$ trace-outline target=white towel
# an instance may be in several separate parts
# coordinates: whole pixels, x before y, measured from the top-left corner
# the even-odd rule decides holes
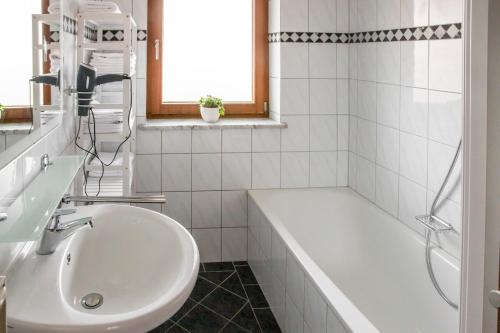
[[[79,13],[97,13],[101,12],[110,13],[121,13],[119,6],[115,2],[111,1],[83,0],[81,0],[79,6]]]

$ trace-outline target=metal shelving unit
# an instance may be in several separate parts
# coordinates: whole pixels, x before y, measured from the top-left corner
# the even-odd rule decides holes
[[[77,17],[77,63],[88,63],[90,55],[94,51],[123,52],[123,72],[118,74],[126,74],[130,76],[131,80],[123,80],[122,103],[108,103],[92,104],[92,108],[96,117],[102,109],[111,110],[121,110],[122,119],[121,130],[116,132],[100,133],[96,135],[96,145],[100,152],[103,143],[113,143],[117,145],[124,141],[130,134],[129,138],[121,147],[118,160],[122,163],[115,163],[108,167],[105,167],[105,171],[121,171],[121,177],[105,175],[101,183],[101,195],[118,195],[129,196],[132,190],[133,165],[135,141],[135,125],[136,111],[134,105],[132,86],[135,81],[135,72],[131,71],[132,54],[136,54],[137,46],[137,26],[131,14],[121,13],[79,13]],[[123,40],[117,41],[103,41],[103,27],[112,25],[116,29],[123,29]],[[87,192],[91,195],[97,192],[98,181],[97,177],[89,177],[87,183]],[[101,171],[101,165],[92,164],[92,155],[85,162],[85,168],[88,173]],[[97,40],[86,39],[86,29],[90,25],[97,31]],[[81,131],[78,138],[79,143],[90,147],[90,136]]]

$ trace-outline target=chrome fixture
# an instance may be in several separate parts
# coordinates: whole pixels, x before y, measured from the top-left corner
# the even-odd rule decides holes
[[[42,171],[46,171],[48,167],[49,166],[53,164],[53,162],[51,162],[48,154],[43,154],[41,158],[41,169]]]
[[[61,201],[62,204],[67,204],[71,202],[92,203],[98,202],[101,203],[160,203],[158,204],[166,203],[166,199],[165,195],[143,196],[87,196],[76,196],[64,195]]]
[[[494,308],[499,309],[500,309],[500,291],[498,290],[491,290],[488,295],[488,298],[490,303]]]
[[[76,209],[59,209],[54,213],[43,234],[38,248],[37,253],[41,255],[45,255],[52,254],[60,243],[62,241],[80,229],[88,225],[93,229],[93,224],[92,217],[87,217],[71,221],[64,223],[60,222],[60,217],[64,215],[68,215],[76,213]]]
[[[103,297],[101,294],[95,293],[91,293],[86,295],[81,299],[81,304],[83,308],[88,309],[95,309],[99,307],[103,304]]]
[[[6,333],[7,331],[7,326],[6,307],[6,299],[7,295],[6,284],[6,277],[4,276],[0,276],[0,333]]]
[[[459,156],[463,139],[460,139],[453,160],[440,188],[434,199],[428,215],[422,215],[414,217],[426,227],[425,233],[426,245],[425,252],[427,269],[431,280],[434,287],[442,299],[452,307],[458,310],[458,304],[455,303],[448,298],[439,285],[436,279],[433,269],[431,259],[431,242],[432,232],[439,233],[454,231],[452,225],[436,216],[436,208],[439,198],[440,198],[445,187],[448,182]]]
[[[2,222],[6,220],[7,220],[8,216],[7,213],[0,213],[0,222]]]

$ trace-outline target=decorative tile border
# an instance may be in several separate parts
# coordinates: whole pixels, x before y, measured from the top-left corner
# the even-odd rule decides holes
[[[276,32],[267,34],[269,43],[356,43],[377,42],[406,41],[427,40],[458,39],[462,38],[462,23],[453,23],[449,24],[416,27],[373,31],[350,33],[336,33],[314,32]]]
[[[124,37],[124,31],[122,30],[115,30],[109,29],[111,30],[103,30],[103,40],[106,41],[123,41]],[[140,41],[146,41],[147,39],[147,30],[138,30],[137,33],[137,40]]]
[[[123,41],[124,35],[123,30],[114,30],[111,29],[107,30],[103,30],[103,41]],[[77,34],[77,21],[74,19],[67,16],[63,16],[63,31],[75,35]],[[98,30],[94,26],[86,25],[85,30],[85,37],[90,40],[97,41]],[[137,30],[137,41],[147,41],[147,30]],[[51,42],[59,42],[60,38],[58,31],[53,31],[50,36]]]

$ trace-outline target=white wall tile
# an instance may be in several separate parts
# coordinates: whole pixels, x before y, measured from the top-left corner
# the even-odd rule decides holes
[[[252,153],[252,188],[255,189],[276,188],[280,188],[281,160],[281,155],[278,151],[278,153]]]
[[[401,26],[404,27],[424,26],[428,25],[429,7],[429,0],[401,0]]]
[[[352,79],[357,79],[358,77],[358,70],[357,72],[358,66],[358,44],[349,44],[349,78]]]
[[[358,96],[358,81],[356,80],[349,80],[349,114],[352,115],[357,115],[358,101],[357,102]]]
[[[281,43],[270,43],[269,46],[269,73],[270,77],[275,78],[279,78],[281,74]],[[279,1],[277,0],[271,0],[274,1]]]
[[[305,43],[280,43],[280,51],[281,55],[280,60],[280,68],[281,78],[308,78],[308,45]],[[283,30],[286,31],[306,31],[304,30]]]
[[[427,140],[421,137],[420,137],[402,132],[400,134],[400,174],[405,177],[423,186],[426,186],[427,176]]]
[[[349,77],[349,44],[338,44],[337,47],[337,78],[341,78],[348,79]]]
[[[309,0],[309,31],[316,32],[332,32],[336,31],[336,19],[337,15],[336,0]]]
[[[162,153],[191,153],[191,129],[185,130],[166,130],[162,132]]]
[[[337,92],[336,96],[337,100],[337,105],[336,110],[337,114],[349,114],[349,80],[345,79],[338,79],[336,84],[337,86]]]
[[[265,128],[263,129],[252,129],[252,152],[276,152],[280,151],[281,141],[280,143],[281,133],[280,129]]]
[[[420,41],[406,41],[401,44],[401,84],[405,86],[427,88],[428,86],[428,81],[429,65],[428,61],[429,57],[429,42],[424,40]]]
[[[135,158],[135,182],[136,192],[161,192],[161,155],[137,155]]]
[[[356,153],[357,153],[358,132],[358,118],[356,117],[350,116],[349,119],[349,151]]]
[[[377,140],[376,131],[376,124],[372,122],[361,119],[358,119],[358,128],[357,153],[367,159],[374,162],[376,158],[376,144]]]
[[[356,185],[359,193],[367,198],[368,200],[375,201],[375,172],[375,164],[361,157],[358,157],[356,169],[357,173]]]
[[[428,91],[423,89],[402,87],[401,90],[401,99],[400,122],[400,130],[424,137],[427,136],[428,120]]]
[[[132,0],[133,2],[133,7],[132,7],[134,19],[136,22],[138,30],[139,29],[147,29],[148,9],[148,2],[143,0]]]
[[[338,125],[338,135],[337,150],[348,150],[349,146],[349,116],[343,115],[344,116],[339,116],[337,117]]]
[[[326,332],[327,322],[327,306],[325,301],[323,297],[316,288],[308,277],[305,281],[305,295],[304,318],[305,322],[312,332]]]
[[[462,22],[463,20],[463,8],[464,4],[462,0],[430,0],[429,11],[429,24],[431,25]]]
[[[136,66],[136,77],[139,79],[145,79],[146,77],[147,66],[146,65],[147,61],[146,56],[147,58],[147,48],[146,41],[138,41],[137,44]]]
[[[395,129],[379,125],[377,127],[377,153],[376,160],[377,164],[389,169],[395,172],[399,172],[399,131]]]
[[[283,122],[287,123],[288,127],[281,130],[281,147],[282,151],[309,151],[309,116],[283,116],[282,119]]]
[[[425,188],[403,177],[399,177],[399,219],[416,231],[420,226],[415,219],[415,216],[426,214],[426,192]]]
[[[293,302],[287,292],[286,299],[286,315],[285,332],[303,333],[303,314],[297,307]]]
[[[349,0],[349,32],[357,32],[358,30],[358,0]]]
[[[166,195],[167,203],[164,207],[165,214],[175,220],[181,224],[186,228],[191,229],[191,192],[167,192]]]
[[[297,260],[291,253],[287,251],[286,283],[286,289],[287,295],[293,303],[297,308],[300,314],[302,314],[304,309],[304,301],[305,281],[305,277],[304,273],[300,264]]]
[[[462,78],[463,67],[462,56],[462,39],[454,39],[452,40],[438,40],[429,42],[429,89],[453,92],[461,92],[463,83]]]
[[[349,168],[349,161],[348,152],[346,151],[341,151],[337,152],[337,186],[348,186]]]
[[[226,153],[222,155],[222,190],[230,190],[247,189],[251,187],[251,153]]]
[[[367,120],[376,121],[376,110],[377,104],[376,99],[377,91],[375,82],[358,81],[358,85],[357,114],[358,116]]]
[[[135,96],[136,100],[136,112],[137,116],[146,116],[146,80],[144,79],[137,78],[135,88],[136,92]]]
[[[340,45],[336,45],[335,43],[309,43],[309,78],[337,78],[337,50]],[[312,30],[315,31],[331,31],[329,30]],[[313,0],[316,1],[326,1],[324,0]]]
[[[222,191],[222,227],[247,227],[247,200],[248,198],[246,190],[244,191]]]
[[[360,31],[369,31],[376,30],[376,15],[373,14],[377,11],[377,0],[357,0],[357,10],[358,8],[357,16],[358,20],[357,21],[357,29]]]
[[[212,228],[221,227],[221,191],[204,191],[202,192],[192,192],[192,228]]]
[[[161,137],[161,131],[151,130],[152,131],[142,130],[137,130],[136,149],[136,154],[157,154],[161,153],[161,146],[162,142]]]
[[[377,84],[377,123],[381,124],[395,128],[399,128],[399,120],[400,98],[400,86],[395,85],[381,84]]]
[[[280,31],[307,31],[308,27],[308,0],[280,0]]]
[[[401,55],[400,46],[401,42],[382,42],[377,44],[377,81],[380,82],[394,84],[400,84],[401,62]]]
[[[337,116],[333,115],[328,115],[324,116],[310,116],[310,151],[333,151],[337,150]]]
[[[222,261],[247,261],[247,228],[222,228]]]
[[[400,0],[385,0],[383,1],[377,1],[377,8],[376,12],[377,22],[377,30],[394,29],[400,27]]]
[[[350,152],[349,155],[349,160],[348,165],[349,169],[348,182],[349,187],[354,188],[352,189],[357,190],[357,158],[359,158],[355,154]]]
[[[375,81],[377,78],[377,44],[381,43],[362,43],[357,45],[357,61],[358,59],[357,75],[358,79],[362,80]],[[374,1],[372,0],[359,0],[362,1]],[[372,11],[371,15],[374,13]]]
[[[200,254],[200,258],[201,262],[219,262],[222,260],[221,253],[221,231],[220,227],[215,229],[193,229],[192,233],[195,240],[198,246]]]
[[[191,191],[191,154],[168,154],[166,155],[162,155],[162,191]]]
[[[438,191],[451,165],[458,143],[453,147],[432,141],[429,141],[428,180],[428,189],[435,191]],[[459,158],[447,184],[443,191],[442,196],[450,198],[457,202],[461,202],[461,178],[462,162],[460,158]]]
[[[329,307],[328,306],[327,315],[327,333],[347,333],[349,332],[338,318],[334,311]]]
[[[222,132],[222,152],[251,152],[251,139],[252,141],[251,133],[251,129],[224,129]]]
[[[290,188],[309,187],[309,152],[283,152],[281,158],[281,186],[284,188]]]
[[[192,154],[192,190],[196,191],[211,190],[220,190],[222,181],[221,174],[221,154]]]
[[[280,115],[303,115],[309,113],[309,83],[307,79],[282,79],[281,84],[280,99],[281,97],[280,106]]]
[[[310,187],[332,187],[336,186],[337,178],[337,152],[310,152]]]
[[[335,31],[348,32],[349,30],[349,0],[337,0],[337,30]]]
[[[337,99],[336,92],[336,88],[337,80],[333,79],[310,79],[310,114],[336,114],[336,103]]]
[[[390,171],[384,168],[377,166],[376,169],[376,198],[375,200],[376,204],[394,216],[398,217],[398,174]]]
[[[436,141],[454,146],[457,145],[462,135],[462,95],[460,94],[434,91],[429,91],[429,138]]]
[[[222,131],[219,129],[202,129],[198,130],[192,130],[192,153],[212,153],[221,152],[222,148]]]

